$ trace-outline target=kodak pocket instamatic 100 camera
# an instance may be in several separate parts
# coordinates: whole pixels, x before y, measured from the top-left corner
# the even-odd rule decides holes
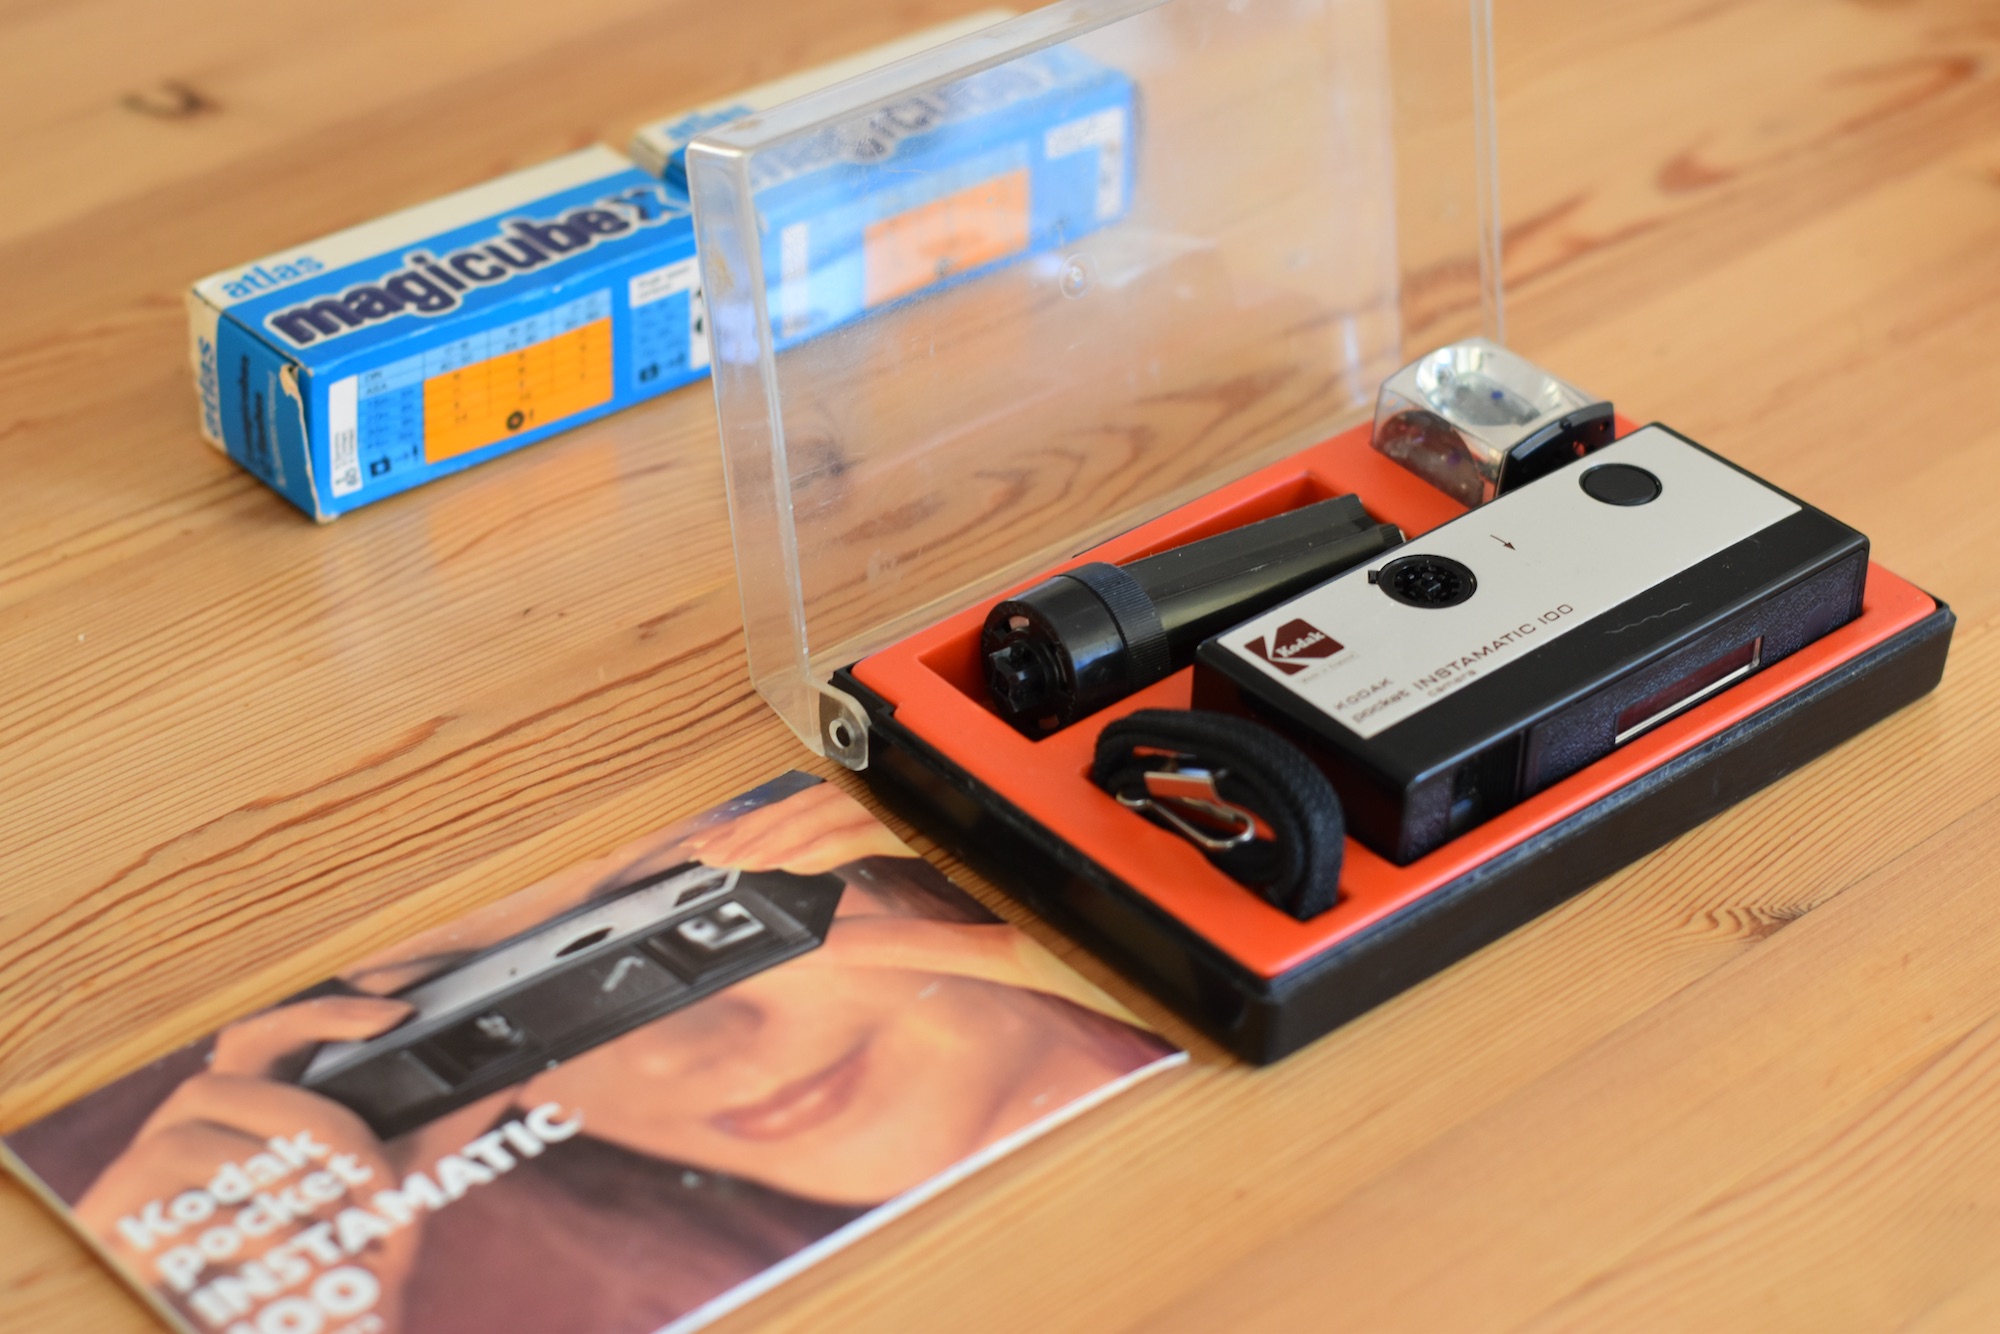
[[[658,873],[474,955],[452,969],[395,994],[416,1008],[404,1023],[375,1039],[322,1046],[299,1082],[351,1108],[383,1139],[392,1138],[822,944],[844,889],[841,876],[742,871],[689,864]]]
[[[1864,536],[1656,423],[1572,462],[1202,644],[1197,653],[1194,705],[1258,715],[1303,746],[1335,782],[1353,836],[1403,865],[1859,615],[1869,549]]]

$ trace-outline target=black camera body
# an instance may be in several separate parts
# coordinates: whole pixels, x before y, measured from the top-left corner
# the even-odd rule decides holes
[[[1406,864],[1858,616],[1870,549],[1865,537],[1662,426],[1652,424],[1412,540],[1387,559],[1339,576],[1205,642],[1197,652],[1194,704],[1258,716],[1304,747],[1332,778],[1353,836],[1397,864]]]

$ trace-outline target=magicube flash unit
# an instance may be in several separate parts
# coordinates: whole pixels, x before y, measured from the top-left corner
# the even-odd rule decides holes
[[[1372,443],[1375,448],[1470,508],[1532,481],[1611,441],[1614,433],[1614,405],[1587,394],[1505,348],[1477,336],[1437,348],[1391,375],[1379,393]]]
[[[1376,561],[1338,577],[1203,643],[1196,654],[1195,706],[1238,709],[1262,717],[1305,746],[1333,780],[1356,838],[1400,865],[1418,857],[1858,616],[1868,557],[1867,538],[1660,425],[1651,425],[1451,521]]]
[[[823,944],[845,885],[840,876],[741,871],[690,864],[659,873],[485,950],[448,971],[395,994],[416,1011],[393,1031],[366,1041],[321,1047],[300,1083],[355,1110],[383,1139],[394,1137]]]

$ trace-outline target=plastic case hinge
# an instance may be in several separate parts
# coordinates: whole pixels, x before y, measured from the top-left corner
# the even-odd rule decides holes
[[[864,770],[868,763],[868,724],[862,708],[851,696],[833,686],[822,683],[818,685],[819,713],[819,738],[823,753],[853,770]]]

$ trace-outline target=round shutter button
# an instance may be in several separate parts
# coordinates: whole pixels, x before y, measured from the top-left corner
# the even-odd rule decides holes
[[[1620,506],[1636,506],[1651,502],[1662,493],[1662,485],[1656,476],[1643,468],[1623,463],[1610,463],[1588,468],[1580,477],[1580,485],[1589,496],[1603,503]]]

